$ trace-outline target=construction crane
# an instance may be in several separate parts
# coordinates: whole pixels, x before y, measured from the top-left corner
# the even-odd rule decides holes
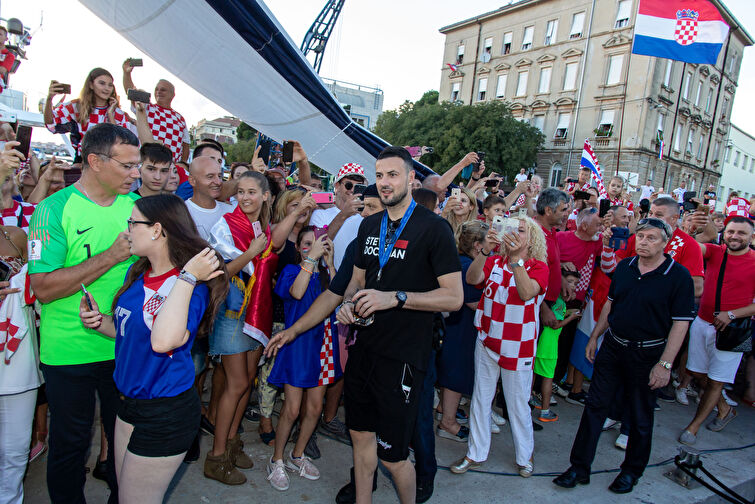
[[[328,0],[328,1],[311,26],[305,36],[301,46],[301,50],[305,57],[311,52],[315,53],[315,59],[313,66],[315,72],[319,73],[325,48],[343,6],[345,0]]]

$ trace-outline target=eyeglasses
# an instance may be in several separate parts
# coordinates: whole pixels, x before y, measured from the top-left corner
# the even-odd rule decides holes
[[[123,163],[116,159],[106,154],[98,153],[93,153],[95,154],[106,158],[116,162],[117,163],[123,167],[130,171],[134,169],[140,170],[142,166],[142,163],[132,164],[127,164]]]
[[[127,223],[129,230],[133,227],[134,224],[142,224],[150,226],[154,224],[154,223],[150,221],[136,220],[129,218],[128,220],[127,218]]]

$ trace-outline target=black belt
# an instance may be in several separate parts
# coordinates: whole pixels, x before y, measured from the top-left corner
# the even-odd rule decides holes
[[[615,335],[612,330],[609,329],[610,336],[619,344],[624,347],[639,348],[651,348],[660,346],[666,344],[666,338],[657,339],[653,340],[639,341],[629,340],[621,338]]]

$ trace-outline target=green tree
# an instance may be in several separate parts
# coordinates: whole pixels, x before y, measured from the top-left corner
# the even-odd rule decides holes
[[[227,164],[234,162],[244,162],[251,163],[256,144],[256,140],[253,136],[252,139],[246,140],[240,140],[234,144],[228,144],[224,145],[226,152],[226,160]]]
[[[433,147],[434,153],[422,156],[421,161],[439,173],[443,173],[471,151],[484,151],[488,172],[494,171],[509,176],[509,181],[522,168],[529,168],[535,164],[537,152],[544,142],[544,137],[538,129],[523,123],[512,116],[509,104],[501,101],[494,101],[471,105],[462,105],[445,101],[438,102],[438,91],[428,91],[415,103],[407,101],[397,109],[383,112],[376,122],[375,133],[393,145],[416,145]]]
[[[246,123],[242,121],[237,128],[236,134],[237,136],[237,140],[240,141],[254,139],[257,134],[257,130],[253,128]]]

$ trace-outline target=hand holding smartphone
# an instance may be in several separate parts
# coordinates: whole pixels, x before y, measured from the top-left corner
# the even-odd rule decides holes
[[[253,221],[252,225],[254,236],[255,239],[259,237],[262,233],[262,230],[261,225],[259,221]]]
[[[81,283],[81,289],[83,294],[85,298],[85,301],[89,309],[89,311],[94,311],[94,308],[89,294],[83,283]]]
[[[317,204],[334,204],[334,193],[330,192],[312,192],[312,197]]]

